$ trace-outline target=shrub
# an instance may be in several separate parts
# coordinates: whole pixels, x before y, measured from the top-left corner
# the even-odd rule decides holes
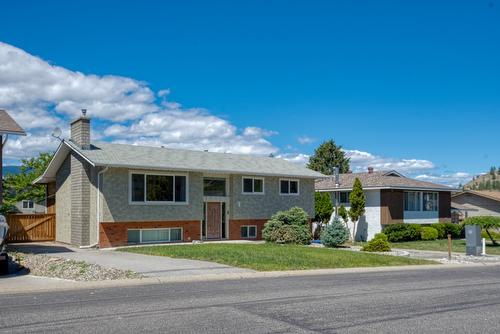
[[[308,216],[304,210],[298,207],[294,207],[287,211],[282,211],[275,213],[265,225],[263,231],[263,236],[266,241],[291,244],[309,244],[312,238]]]
[[[388,241],[388,237],[383,233],[379,233],[375,235],[373,239],[368,242],[362,249],[363,251],[370,252],[387,252],[391,251],[390,245]]]
[[[459,224],[449,223],[443,223],[444,227],[445,226],[446,233],[446,237],[447,239],[447,234],[451,234],[451,237],[454,238],[460,238],[462,234],[463,226]]]
[[[437,230],[438,234],[438,239],[446,239],[447,237],[447,232],[445,224],[441,223],[434,223],[436,224],[432,224],[429,226]]]
[[[345,243],[349,238],[349,231],[346,227],[340,220],[337,216],[331,224],[327,225],[323,230],[321,234],[321,241],[324,246],[329,247],[336,247]]]
[[[411,241],[420,240],[421,236],[421,226],[414,224],[395,224],[393,225],[389,225],[384,228],[383,232],[387,237],[389,242]]]
[[[422,227],[421,232],[421,239],[424,240],[436,240],[438,237],[438,230],[432,227]]]

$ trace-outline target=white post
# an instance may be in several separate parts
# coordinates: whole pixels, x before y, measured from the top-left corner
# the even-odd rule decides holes
[[[486,247],[485,238],[482,238],[482,251],[481,256],[486,256]]]

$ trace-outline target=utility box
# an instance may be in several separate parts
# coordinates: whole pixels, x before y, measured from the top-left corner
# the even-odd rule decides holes
[[[482,250],[481,229],[479,225],[465,225],[466,243],[466,255],[478,256],[482,254]]]

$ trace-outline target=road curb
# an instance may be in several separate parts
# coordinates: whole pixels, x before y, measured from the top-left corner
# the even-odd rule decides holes
[[[463,268],[500,266],[500,263],[475,263],[473,264],[447,264],[417,265],[386,267],[323,269],[309,270],[283,271],[244,273],[216,274],[166,277],[152,277],[135,279],[82,282],[34,276],[30,275],[26,276],[18,276],[18,278],[27,277],[35,279],[46,280],[45,286],[21,286],[16,283],[16,277],[10,277],[11,284],[3,284],[0,280],[0,295],[16,294],[38,292],[49,292],[75,290],[96,289],[100,289],[110,287],[131,287],[141,285],[170,284],[180,283],[199,282],[254,279],[267,278],[278,278],[295,277],[348,274],[357,273],[367,273],[409,271],[432,270],[442,270]]]

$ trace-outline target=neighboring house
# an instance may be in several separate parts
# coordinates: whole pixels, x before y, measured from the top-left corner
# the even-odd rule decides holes
[[[38,203],[33,200],[23,200],[16,203],[15,206],[18,212],[24,214],[46,213],[46,210],[45,201],[39,202]]]
[[[356,240],[371,240],[376,233],[380,233],[385,225],[400,223],[428,224],[451,220],[451,193],[452,189],[446,186],[408,178],[395,171],[374,171],[370,167],[367,173],[351,173],[339,175],[338,183],[334,178],[326,178],[316,181],[315,187],[317,191],[330,193],[334,204],[343,205],[349,210],[349,194],[352,189],[355,178],[360,178],[366,198],[366,207],[365,214],[358,223],[356,236]]]
[[[314,217],[314,181],[324,175],[299,165],[277,158],[140,146],[91,142],[90,120],[84,116],[71,123],[71,141],[62,141],[47,169],[35,183],[48,185],[48,197],[55,193],[56,241],[78,245],[90,245],[97,244],[101,247],[109,247],[140,243],[171,242],[201,240],[240,239],[261,240],[263,225],[275,212],[297,206],[303,208],[310,217]]]
[[[468,217],[479,216],[500,216],[500,191],[486,191],[466,190],[453,195],[451,201],[452,209],[455,220],[460,221]]]

